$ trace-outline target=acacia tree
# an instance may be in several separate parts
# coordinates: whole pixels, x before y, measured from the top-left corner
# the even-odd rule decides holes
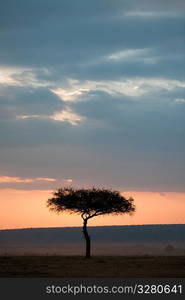
[[[120,192],[106,189],[93,188],[87,189],[75,189],[70,187],[64,188],[59,189],[53,193],[53,197],[47,200],[47,205],[50,210],[59,213],[66,212],[71,213],[75,213],[80,214],[83,220],[83,233],[85,238],[86,244],[86,258],[91,258],[91,242],[90,237],[87,230],[87,224],[88,220],[94,217],[107,214],[116,214],[134,213],[135,209],[132,198],[127,199],[120,194]]]

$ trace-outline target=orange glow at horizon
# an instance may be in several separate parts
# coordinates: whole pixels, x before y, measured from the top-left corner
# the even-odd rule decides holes
[[[0,189],[0,201],[1,205],[0,216],[0,229],[15,228],[47,227],[57,227],[80,226],[82,222],[80,215],[69,215],[65,214],[57,215],[54,213],[50,212],[46,206],[46,201],[51,195],[52,191],[46,190],[27,190],[5,189]],[[159,224],[180,224],[185,223],[185,193],[162,193],[138,191],[125,191],[124,196],[133,196],[136,207],[136,213],[132,216],[126,215],[110,216],[103,216],[92,219],[89,223],[90,226],[119,225]]]

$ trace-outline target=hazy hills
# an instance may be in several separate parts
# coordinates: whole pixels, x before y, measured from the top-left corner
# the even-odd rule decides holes
[[[91,236],[93,241],[98,242],[155,242],[185,242],[185,224],[179,224],[175,225],[142,225],[120,226],[107,226],[89,227],[89,232]],[[48,243],[76,243],[81,242],[83,236],[82,233],[82,229],[79,227],[64,227],[58,228],[38,228],[20,229],[16,229],[0,230],[0,245],[6,243],[35,243],[43,244]]]
[[[117,254],[126,253],[130,253],[130,248],[133,253],[152,253],[162,249],[163,252],[167,245],[173,245],[173,247],[180,247],[181,249],[180,253],[185,251],[185,224],[178,224],[176,225],[148,225],[126,226],[111,226],[89,227],[89,232],[91,236],[95,252],[108,254],[109,252]],[[31,252],[38,252],[42,254],[46,253],[81,254],[84,248],[82,229],[79,227],[68,227],[66,228],[40,228],[22,229],[0,230],[0,246],[1,250],[0,253],[16,252],[17,253],[22,252],[26,253]]]

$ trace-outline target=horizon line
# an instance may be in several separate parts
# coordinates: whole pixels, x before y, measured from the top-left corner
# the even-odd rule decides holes
[[[88,228],[95,227],[124,227],[145,226],[172,226],[185,225],[185,223],[168,223],[170,224],[163,223],[159,224],[152,223],[154,224],[142,224],[126,225],[111,225],[95,226],[88,226]],[[0,228],[0,231],[11,230],[24,230],[41,229],[52,229],[71,228],[80,228],[83,226],[67,226],[63,227],[28,227],[12,228]]]

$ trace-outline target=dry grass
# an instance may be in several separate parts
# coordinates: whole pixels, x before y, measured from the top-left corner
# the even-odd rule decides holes
[[[76,256],[0,256],[0,277],[177,277],[175,278],[185,277],[185,256],[131,256],[118,256],[120,257],[112,256],[109,257],[105,256],[96,256],[86,260],[84,257]]]

